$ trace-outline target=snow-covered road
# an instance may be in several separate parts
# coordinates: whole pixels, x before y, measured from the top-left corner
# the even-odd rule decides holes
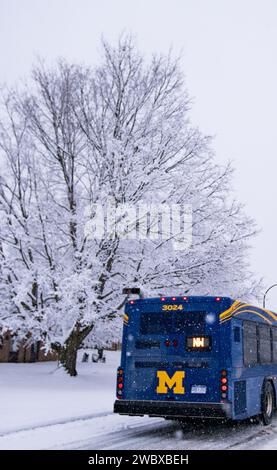
[[[119,352],[107,352],[107,364],[78,363],[79,376],[72,379],[56,368],[56,363],[13,364],[0,364],[0,449],[85,449],[94,450],[115,449],[176,450],[221,449],[277,449],[277,416],[272,425],[267,427],[247,422],[238,424],[198,423],[189,424],[183,432],[178,423],[156,418],[120,416],[113,414],[112,410],[115,397],[115,382],[116,368],[120,362]]]
[[[177,423],[156,418],[147,418],[118,416],[111,413],[103,414],[99,416],[70,420],[59,424],[39,426],[16,432],[9,432],[0,436],[0,449],[80,449],[84,450],[125,449],[170,450],[227,449],[277,449],[277,417],[272,425],[267,427],[246,423],[233,424],[229,423],[191,423],[187,425],[187,429],[182,431]]]

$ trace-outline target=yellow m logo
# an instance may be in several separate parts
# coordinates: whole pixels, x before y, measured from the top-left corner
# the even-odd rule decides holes
[[[168,393],[168,390],[173,388],[173,393],[176,394],[184,394],[185,390],[183,384],[183,380],[185,376],[185,372],[183,371],[176,371],[171,378],[168,375],[166,371],[157,371],[157,376],[159,381],[156,390],[156,392],[160,394],[164,394]]]

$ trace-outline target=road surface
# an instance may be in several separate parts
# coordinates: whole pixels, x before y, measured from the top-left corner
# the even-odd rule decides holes
[[[196,422],[188,424],[186,428],[182,431],[178,423],[157,418],[118,416],[111,413],[101,413],[70,420],[14,431],[0,435],[0,449],[76,449],[93,450],[130,449],[165,450],[205,450],[223,449],[227,450],[236,449],[277,449],[277,418],[275,417],[272,424],[266,427],[261,424],[255,424],[247,422],[238,423]]]

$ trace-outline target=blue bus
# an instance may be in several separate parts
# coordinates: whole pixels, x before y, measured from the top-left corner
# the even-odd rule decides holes
[[[251,417],[262,418],[264,425],[270,424],[276,404],[277,380],[277,314],[271,311],[253,306],[228,297],[176,296],[176,297],[142,298],[128,300],[125,307],[121,363],[117,373],[117,398],[114,404],[114,413],[138,416],[144,415],[162,417],[182,422],[189,418],[213,418],[241,420]],[[139,293],[138,289],[125,289],[124,292]]]

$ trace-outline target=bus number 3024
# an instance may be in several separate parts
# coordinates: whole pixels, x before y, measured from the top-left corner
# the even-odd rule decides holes
[[[176,311],[177,310],[183,310],[183,305],[181,304],[179,305],[164,305],[162,306],[162,310],[166,311],[170,311],[172,310]]]

